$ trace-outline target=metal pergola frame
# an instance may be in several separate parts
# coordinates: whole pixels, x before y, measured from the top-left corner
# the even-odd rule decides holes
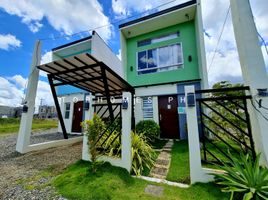
[[[68,135],[66,129],[63,117],[60,109],[60,105],[57,97],[56,88],[54,87],[65,85],[70,85],[91,93],[92,94],[98,97],[103,97],[106,99],[108,107],[111,120],[114,120],[114,115],[111,100],[111,96],[121,97],[123,91],[132,92],[132,97],[131,101],[133,102],[134,95],[135,91],[133,87],[119,75],[110,68],[104,63],[99,61],[91,55],[87,53],[83,53],[85,54],[81,54],[67,58],[62,59],[38,66],[38,69],[42,70],[48,73],[47,75],[52,94],[60,123],[62,128],[63,135],[65,139],[68,139]],[[132,125],[134,122],[134,107],[132,103]]]

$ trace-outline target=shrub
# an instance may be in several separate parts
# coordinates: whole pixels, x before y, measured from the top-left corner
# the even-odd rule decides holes
[[[141,134],[143,134],[149,142],[153,141],[158,137],[159,137],[160,132],[160,128],[158,124],[155,121],[151,120],[145,120],[138,122],[138,123],[135,128],[136,132],[140,135]]]
[[[230,163],[225,163],[221,168],[227,172],[223,174],[215,174],[216,178],[217,178],[216,182],[220,185],[226,186],[222,191],[231,193],[230,199],[232,200],[236,191],[240,197],[242,194],[243,200],[258,199],[268,199],[268,169],[260,166],[259,162],[260,154],[258,154],[255,161],[247,155],[242,155],[241,153],[240,160],[236,160],[231,157]]]
[[[92,172],[95,173],[96,171],[97,163],[98,165],[97,159],[101,154],[97,149],[97,141],[99,137],[104,130],[105,129],[105,125],[101,118],[96,114],[95,113],[92,120],[85,120],[82,124],[83,127],[88,138],[89,150],[90,156],[91,154],[92,168]]]

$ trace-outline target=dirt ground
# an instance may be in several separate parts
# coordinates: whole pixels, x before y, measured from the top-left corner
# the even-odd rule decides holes
[[[81,158],[82,150],[82,143],[77,143],[69,146],[65,146],[51,149],[28,153],[23,155],[16,152],[15,149],[17,135],[13,135],[2,137],[0,137],[0,199],[62,199],[64,198],[55,195],[53,189],[54,188],[44,188],[39,191],[35,189],[33,190],[28,190],[19,185],[19,182],[26,180],[51,167],[55,170],[60,171],[70,164],[75,162]]]

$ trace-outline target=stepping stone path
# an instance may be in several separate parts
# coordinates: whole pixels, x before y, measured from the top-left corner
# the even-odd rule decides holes
[[[150,194],[156,196],[162,196],[163,194],[163,192],[164,188],[160,186],[151,185],[147,185],[147,187],[145,189],[145,193]]]
[[[169,140],[163,148],[156,161],[155,162],[154,166],[151,171],[149,176],[154,178],[163,179],[163,180],[166,179],[167,174],[169,169],[171,158],[171,151],[173,144],[173,140]]]

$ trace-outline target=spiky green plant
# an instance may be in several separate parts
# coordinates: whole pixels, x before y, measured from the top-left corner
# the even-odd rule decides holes
[[[133,132],[131,133],[132,137],[132,171],[137,175],[141,175],[142,171],[143,171],[144,167],[151,168],[154,162],[153,158],[155,153],[155,152],[152,148],[147,142],[145,137],[141,134],[142,135],[139,135]]]
[[[260,155],[259,153],[254,161],[249,155],[240,154],[240,160],[233,159],[230,154],[231,159],[229,163],[224,162],[224,164],[221,168],[226,172],[223,174],[215,174],[216,178],[216,183],[226,187],[222,189],[223,192],[227,192],[231,193],[230,200],[234,199],[234,193],[238,193],[239,196],[243,196],[243,200],[249,200],[254,199],[258,200],[263,199],[268,199],[268,169],[264,167],[260,166],[259,159],[260,161]]]
[[[132,172],[136,175],[141,175],[141,174],[145,167],[149,168],[149,170],[152,166],[154,162],[153,157],[154,159],[155,153],[155,152],[152,148],[148,143],[144,135],[139,135],[133,132],[131,132],[132,144]],[[121,155],[121,143],[118,136],[112,145],[111,143],[117,135],[118,131],[114,131],[110,137],[105,143],[104,147],[108,150],[106,151],[109,156],[113,156],[120,157]]]

